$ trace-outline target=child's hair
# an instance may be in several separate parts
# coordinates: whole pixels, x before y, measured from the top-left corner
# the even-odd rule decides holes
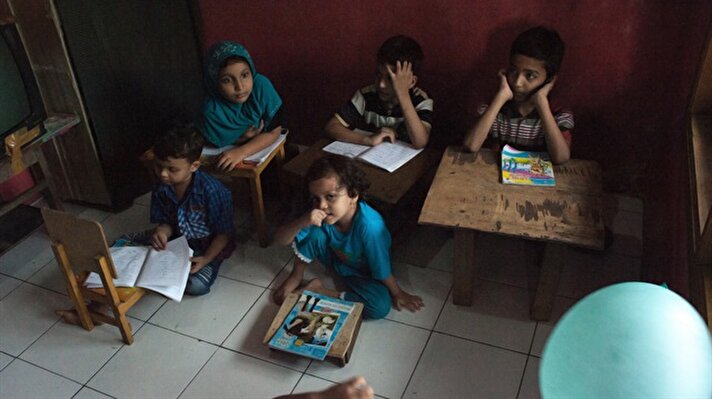
[[[386,40],[379,49],[377,55],[377,61],[379,65],[387,64],[388,65],[395,65],[397,61],[406,61],[412,63],[413,75],[418,75],[424,59],[424,55],[421,47],[418,42],[411,38],[403,35],[397,35]]]
[[[236,64],[234,63],[242,62],[248,65],[249,66],[250,65],[248,61],[245,58],[237,56],[231,56],[226,58],[221,62],[220,67],[221,70],[229,65]]]
[[[167,131],[156,138],[153,149],[157,159],[164,160],[169,157],[176,158],[186,158],[190,164],[199,159],[204,145],[204,139],[200,131],[197,127],[190,125],[175,125]]]
[[[307,184],[325,177],[332,176],[336,176],[339,181],[339,185],[346,188],[349,197],[363,196],[364,192],[369,188],[370,184],[364,172],[356,166],[355,161],[341,156],[327,156],[314,161],[308,170],[306,176],[306,180]]]
[[[565,47],[561,38],[557,32],[546,28],[542,26],[539,26],[529,29],[519,34],[512,44],[510,52],[510,56],[518,54],[544,61],[548,79],[553,77],[558,73],[563,58]]]

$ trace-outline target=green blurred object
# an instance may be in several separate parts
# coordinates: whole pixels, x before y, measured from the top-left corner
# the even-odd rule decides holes
[[[712,337],[702,319],[691,305],[671,290],[657,285],[638,282],[627,282],[606,287],[589,295],[576,304],[563,316],[550,335],[543,352],[539,375],[540,390],[543,398],[712,398]]]

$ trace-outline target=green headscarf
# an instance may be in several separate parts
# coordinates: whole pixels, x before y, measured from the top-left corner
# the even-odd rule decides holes
[[[206,139],[214,145],[220,147],[233,144],[251,127],[258,127],[263,120],[265,127],[269,126],[282,104],[282,100],[267,77],[256,72],[253,62],[248,52],[241,44],[230,41],[223,41],[215,44],[208,51],[205,61],[205,84],[209,94],[205,101],[202,112],[202,119],[199,124],[201,130]],[[253,86],[252,91],[247,101],[241,104],[227,101],[218,90],[218,74],[225,60],[230,57],[240,57],[247,61],[253,76]]]

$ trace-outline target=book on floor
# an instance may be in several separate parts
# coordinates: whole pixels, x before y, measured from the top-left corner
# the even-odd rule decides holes
[[[417,149],[405,142],[397,140],[393,143],[385,141],[373,147],[339,141],[335,141],[324,147],[322,150],[327,152],[360,160],[388,171],[393,172],[405,164],[419,154],[424,149]]]
[[[506,144],[501,152],[501,175],[503,184],[508,184],[538,186],[555,186],[555,180],[553,166],[549,154],[545,152],[538,152],[520,151]]]
[[[168,242],[166,249],[158,251],[148,246],[126,246],[110,248],[112,260],[118,277],[112,281],[116,287],[140,287],[157,292],[177,302],[181,301],[187,282],[191,266],[190,258],[193,253],[185,237],[183,236]],[[92,272],[85,281],[85,285],[89,288],[99,288],[103,287],[100,276]]]
[[[311,291],[304,291],[284,320],[280,327],[268,342],[269,347],[320,360],[324,360],[337,337],[347,318],[355,308],[355,303],[322,295]]]
[[[258,165],[265,161],[269,156],[280,144],[286,140],[287,134],[284,133],[279,135],[276,141],[267,147],[247,157],[243,161],[243,163],[249,165]],[[223,152],[236,147],[234,144],[222,147],[211,147],[205,146],[202,151],[201,156],[205,157],[209,160],[220,155]]]

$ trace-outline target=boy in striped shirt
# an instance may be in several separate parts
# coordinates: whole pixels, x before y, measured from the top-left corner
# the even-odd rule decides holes
[[[499,89],[489,105],[482,105],[478,110],[480,117],[467,134],[464,143],[465,147],[474,152],[479,150],[488,136],[492,139],[492,148],[498,150],[506,143],[521,150],[532,151],[545,151],[549,153],[553,162],[558,164],[566,162],[570,158],[571,130],[574,126],[573,115],[569,110],[552,110],[548,96],[554,86],[564,52],[564,44],[557,32],[541,27],[534,27],[520,34],[513,43],[510,52],[510,64],[508,68],[499,71]]]
[[[401,35],[388,38],[381,46],[377,54],[378,65],[375,84],[359,89],[349,101],[330,119],[325,128],[328,135],[336,140],[371,146],[379,145],[383,140],[392,142],[397,139],[410,143],[416,148],[424,148],[428,142],[431,129],[433,105],[433,100],[428,97],[426,93],[417,87],[418,76],[424,56],[420,46],[414,39]]]

